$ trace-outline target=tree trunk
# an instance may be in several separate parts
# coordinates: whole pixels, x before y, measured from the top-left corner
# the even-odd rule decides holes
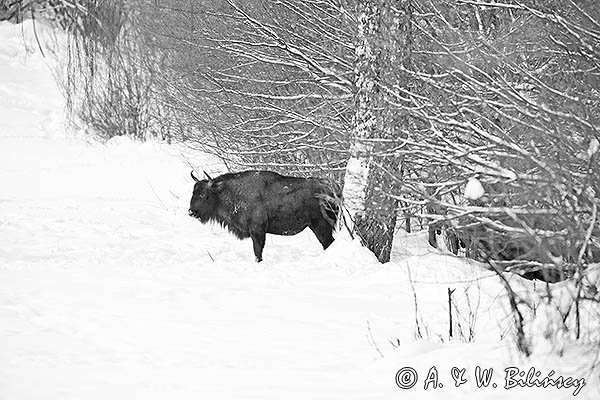
[[[391,121],[398,122],[398,118],[388,112],[389,108],[382,85],[387,76],[391,76],[395,63],[405,61],[397,54],[408,54],[405,50],[396,47],[405,44],[405,40],[396,41],[399,35],[407,35],[410,29],[405,25],[411,21],[407,18],[398,18],[398,14],[393,14],[389,0],[369,0],[358,2],[358,19],[359,23],[355,53],[355,113],[353,123],[353,143],[351,147],[351,156],[347,166],[344,187],[344,199],[352,221],[354,231],[382,263],[389,261],[396,221],[396,201],[387,195],[394,192],[395,181],[393,175],[398,175],[398,161],[396,157],[382,155],[390,143],[380,139],[393,139],[401,129]],[[408,10],[409,0],[393,2],[399,10]]]

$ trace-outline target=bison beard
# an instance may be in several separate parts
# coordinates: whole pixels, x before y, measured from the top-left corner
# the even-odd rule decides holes
[[[309,227],[326,250],[334,240],[332,234],[337,221],[339,192],[334,190],[323,180],[315,178],[302,178],[285,176],[269,171],[246,171],[235,173],[228,173],[213,179],[206,174],[207,179],[200,180],[191,174],[195,182],[193,194],[190,203],[189,215],[198,219],[203,223],[216,222],[223,226],[240,239],[251,237],[253,242],[254,252],[257,262],[261,262],[266,233],[281,235],[294,235]]]

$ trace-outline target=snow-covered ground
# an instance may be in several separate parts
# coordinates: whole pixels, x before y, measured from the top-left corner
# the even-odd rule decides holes
[[[498,278],[475,264],[429,249],[422,234],[397,238],[392,262],[381,266],[368,251],[341,235],[325,253],[310,231],[291,237],[268,236],[263,263],[255,264],[250,241],[239,241],[218,227],[203,225],[186,215],[192,188],[188,162],[214,173],[223,171],[216,160],[180,146],[155,143],[138,143],[120,137],[102,145],[64,126],[64,102],[32,36],[31,23],[20,26],[0,22],[0,399],[341,399],[441,398],[445,399],[572,398],[575,388],[504,388],[506,367],[538,368],[541,379],[549,374],[585,378],[587,384],[575,398],[596,399],[600,396],[598,372],[587,369],[597,354],[581,346],[565,346],[560,358],[541,336],[532,358],[526,359],[515,350],[505,295]],[[413,389],[401,389],[396,383],[396,373],[403,367],[413,367],[420,377]],[[476,367],[493,368],[496,387],[477,388],[474,377]],[[453,312],[455,339],[448,339],[448,289],[456,289],[453,296],[459,308]],[[441,387],[424,390],[425,377],[435,365]],[[467,383],[455,388],[451,367],[464,368]],[[517,281],[524,288],[532,288],[530,283]],[[470,325],[475,340],[468,340]]]

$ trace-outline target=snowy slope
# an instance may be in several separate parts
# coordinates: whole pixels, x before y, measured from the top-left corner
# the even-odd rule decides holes
[[[0,399],[204,399],[318,399],[467,398],[500,399],[523,397],[550,399],[570,399],[574,389],[503,389],[503,369],[510,365],[586,378],[588,383],[576,398],[596,399],[599,395],[597,371],[588,377],[582,367],[594,356],[581,347],[567,348],[562,359],[543,349],[527,360],[517,354],[508,330],[511,324],[502,287],[494,276],[477,265],[428,249],[421,235],[398,238],[392,262],[381,266],[370,253],[342,235],[325,253],[309,231],[293,237],[268,236],[263,263],[254,263],[251,241],[239,241],[218,227],[204,225],[186,215],[192,184],[187,161],[212,173],[223,171],[217,161],[179,146],[134,142],[120,137],[102,145],[64,127],[64,102],[33,39],[30,22],[22,26],[0,23]],[[475,342],[458,339],[448,341],[447,288],[454,289],[465,337],[470,322],[475,330]],[[472,378],[476,365],[494,368],[498,388],[477,388]],[[395,384],[396,371],[408,365],[417,369],[420,383],[408,391]],[[423,380],[431,366],[436,366],[444,388],[423,390]],[[452,367],[466,368],[469,382],[456,389],[449,375]]]

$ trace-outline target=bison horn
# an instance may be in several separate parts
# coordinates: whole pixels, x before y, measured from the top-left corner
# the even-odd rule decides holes
[[[205,175],[208,179],[210,181],[212,181],[212,179],[208,174],[207,172],[203,170],[203,171]]]
[[[193,169],[191,172],[191,176],[194,181],[197,182],[200,180],[198,178],[194,176]]]

